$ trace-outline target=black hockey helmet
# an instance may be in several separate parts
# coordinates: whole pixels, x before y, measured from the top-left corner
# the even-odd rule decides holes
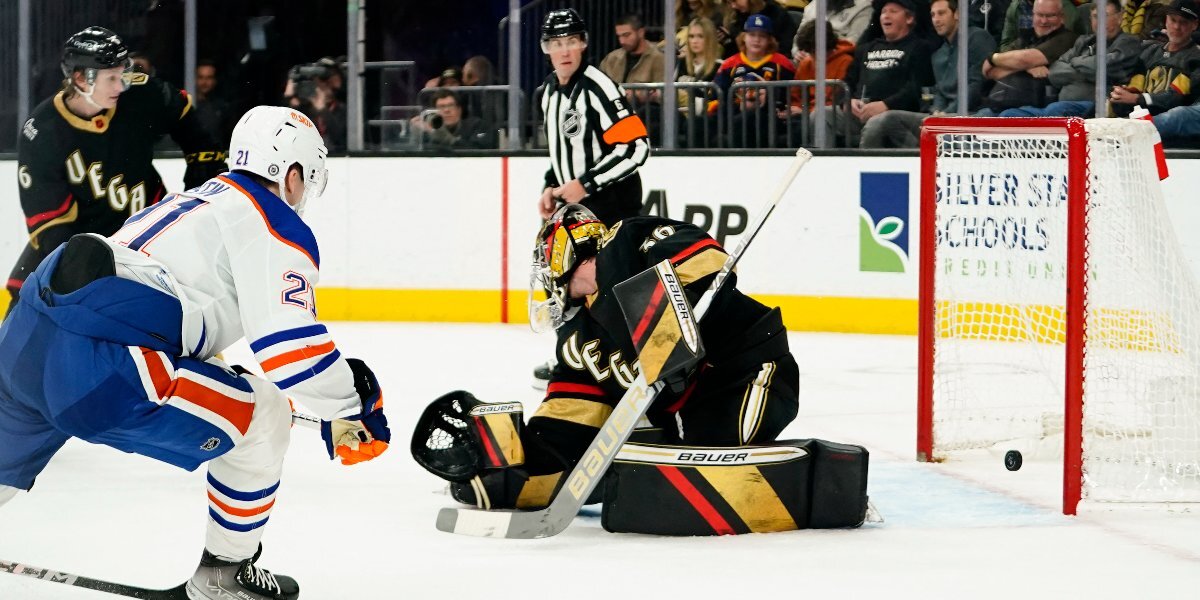
[[[587,36],[586,24],[577,11],[572,8],[550,10],[543,23],[541,41],[545,42],[553,38],[581,35],[586,44]]]
[[[129,51],[120,37],[112,31],[102,27],[91,26],[71,36],[64,45],[61,66],[64,76],[68,78],[76,71],[84,70],[89,83],[94,80],[96,70],[118,67],[128,68],[130,64]]]

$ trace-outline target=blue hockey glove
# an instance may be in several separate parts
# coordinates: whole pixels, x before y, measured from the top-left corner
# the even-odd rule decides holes
[[[351,358],[346,360],[353,372],[354,384],[362,405],[362,413],[356,416],[330,421],[323,421],[321,430],[330,458],[340,457],[343,465],[350,465],[370,460],[382,454],[387,449],[390,442],[390,432],[383,410],[383,401],[382,394],[374,374],[361,360]]]

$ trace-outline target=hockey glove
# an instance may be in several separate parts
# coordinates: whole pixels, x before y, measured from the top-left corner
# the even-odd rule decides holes
[[[370,460],[382,454],[387,449],[390,442],[390,432],[383,410],[383,399],[378,383],[372,371],[360,359],[346,359],[353,373],[355,387],[362,404],[362,413],[356,416],[330,421],[323,421],[321,430],[330,458],[340,457],[343,465],[350,465]]]

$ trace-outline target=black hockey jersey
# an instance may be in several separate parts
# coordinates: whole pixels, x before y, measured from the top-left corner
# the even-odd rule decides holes
[[[596,267],[598,290],[575,315],[557,331],[557,365],[552,374],[545,399],[530,419],[522,437],[525,453],[525,466],[485,478],[493,507],[535,508],[546,504],[564,472],[575,465],[636,376],[636,353],[612,287],[667,258],[671,261],[693,304],[698,301],[728,257],[724,249],[702,230],[690,224],[658,217],[637,217],[624,220],[609,231],[598,252]],[[678,391],[663,390],[646,414],[653,424],[666,430],[669,441],[688,444],[736,445],[759,439],[758,433],[771,439],[796,415],[797,372],[789,351],[780,314],[736,290],[736,275],[731,275],[703,318],[699,330],[707,353],[700,367]],[[764,391],[770,384],[758,380],[764,364],[779,365],[780,410],[762,412],[775,421],[759,430],[747,431],[744,439],[676,438],[674,413],[696,404],[719,419],[736,421],[738,408],[749,386],[756,384]],[[470,493],[466,486],[460,486],[455,495]],[[731,411],[717,405],[735,404]],[[728,423],[730,431],[738,429],[737,423]]]
[[[166,194],[162,179],[152,164],[154,144],[165,135],[170,135],[184,151],[188,164],[185,187],[196,186],[226,169],[225,156],[228,140],[216,140],[213,133],[202,129],[192,110],[192,97],[161,80],[142,76],[121,94],[115,108],[104,111],[90,119],[80,118],[66,108],[63,91],[40,104],[23,126],[18,143],[18,188],[30,240],[7,284],[14,294],[26,277],[53,249],[76,233],[92,232],[108,236],[118,230],[127,218],[148,205],[158,202]]]

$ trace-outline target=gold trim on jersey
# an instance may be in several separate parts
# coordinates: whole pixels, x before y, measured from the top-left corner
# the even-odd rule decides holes
[[[39,249],[38,235],[49,228],[59,225],[76,221],[78,217],[78,203],[72,203],[70,209],[64,214],[41,225],[29,234],[31,246],[35,249]]]
[[[682,284],[687,285],[719,271],[723,267],[728,255],[720,250],[713,248],[709,248],[687,259],[674,268]]]
[[[530,476],[527,482],[523,485],[515,502],[515,507],[521,509],[538,509],[549,505],[552,494],[562,476],[562,472],[545,475]]]
[[[604,424],[614,408],[605,404],[588,400],[572,398],[551,398],[542,402],[532,417],[550,418],[567,421],[591,427],[598,428]]]
[[[191,94],[184,91],[187,103],[183,110],[177,119],[182,119],[193,107],[193,102]]]
[[[105,110],[89,119],[84,119],[71,112],[65,104],[65,92],[61,91],[54,96],[53,103],[60,116],[70,125],[77,129],[92,133],[105,133],[116,113],[116,107]]]
[[[769,397],[769,391],[776,369],[775,362],[762,363],[762,367],[755,378],[747,388],[744,394],[739,416],[739,436],[742,443],[750,443],[758,433]]]

